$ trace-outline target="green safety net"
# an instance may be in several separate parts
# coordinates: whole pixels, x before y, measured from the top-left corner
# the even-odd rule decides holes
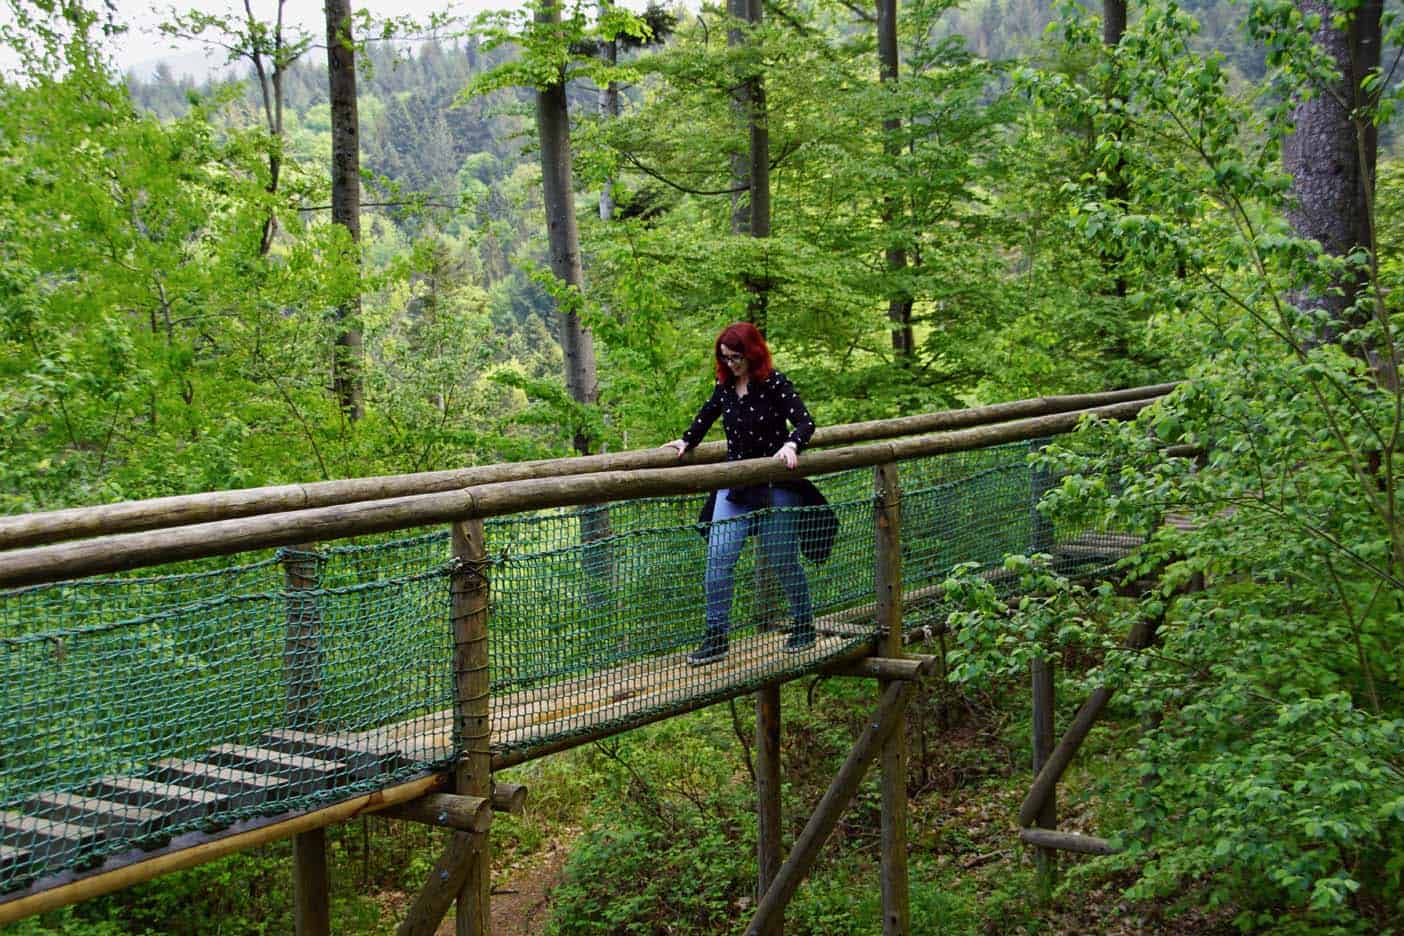
[[[443,768],[453,760],[454,648],[449,592],[455,568],[447,529],[226,560],[211,560],[154,574],[86,579],[0,592],[0,895],[42,888],[99,865],[320,807]],[[751,534],[734,569],[728,655],[712,665],[689,666],[686,657],[704,637],[709,529],[697,522],[702,496],[654,498],[496,518],[486,522],[493,751],[518,759],[807,672],[870,643],[874,635],[874,475],[869,469],[815,478],[840,525],[826,562],[786,563],[784,540],[804,541],[822,519],[816,508],[772,508],[740,521]],[[1125,550],[1125,538],[1054,529],[1032,508],[1050,480],[1029,468],[1029,443],[902,462],[901,466],[903,575],[910,628],[943,616],[939,586],[955,564],[973,561],[993,570],[1008,552],[1050,552],[1065,572],[1103,565]],[[807,584],[818,636],[812,646],[786,652],[792,643],[797,575]]]

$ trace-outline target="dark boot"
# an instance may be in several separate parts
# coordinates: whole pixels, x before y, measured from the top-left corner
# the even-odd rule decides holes
[[[816,634],[812,621],[798,622],[791,628],[783,649],[788,653],[796,653],[805,651],[814,646],[816,642]]]
[[[729,650],[727,631],[721,628],[709,625],[704,638],[698,648],[688,655],[687,662],[692,666],[703,666],[716,662],[725,658]]]

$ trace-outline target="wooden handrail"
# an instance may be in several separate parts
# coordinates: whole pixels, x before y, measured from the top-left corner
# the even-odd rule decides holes
[[[1158,398],[1148,398],[1084,410],[881,443],[806,453],[792,472],[771,457],[713,465],[684,465],[667,469],[648,469],[491,483],[458,490],[198,524],[171,530],[148,531],[0,553],[0,587],[22,586],[247,551],[405,529],[420,526],[555,507],[608,502],[612,500],[696,493],[725,487],[779,481],[798,476],[817,475],[912,458],[970,450],[1069,432],[1084,418],[1128,419]]]
[[[393,498],[458,490],[477,485],[590,473],[676,466],[678,460],[669,452],[653,448],[620,453],[531,461],[410,474],[273,486],[167,497],[0,517],[0,550],[10,550],[72,540]],[[1162,396],[1177,385],[1170,383],[1101,393],[1034,398],[991,405],[820,428],[811,441],[811,447],[834,446],[964,428]],[[681,464],[710,464],[725,460],[725,443],[717,442],[700,445]]]

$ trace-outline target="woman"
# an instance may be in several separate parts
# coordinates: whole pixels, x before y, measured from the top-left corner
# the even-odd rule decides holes
[[[815,431],[814,422],[789,380],[773,367],[769,350],[756,326],[743,322],[726,326],[714,343],[717,382],[711,396],[682,437],[664,446],[674,448],[679,458],[702,440],[720,414],[727,439],[727,461],[772,457],[794,470],[799,453]],[[809,482],[801,480],[721,490],[714,495],[705,574],[706,632],[702,643],[687,659],[696,667],[723,659],[728,651],[728,631],[734,584],[733,571],[751,524],[747,514],[770,507],[798,507],[810,502],[807,491],[817,492]],[[759,540],[788,597],[794,621],[784,648],[788,652],[802,652],[816,643],[808,580],[800,564],[795,514],[779,510],[764,517],[758,525]]]

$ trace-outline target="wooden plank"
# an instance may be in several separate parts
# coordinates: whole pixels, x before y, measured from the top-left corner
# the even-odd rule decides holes
[[[63,793],[42,793],[31,798],[27,803],[35,812],[81,823],[87,823],[105,829],[149,826],[166,818],[168,813],[146,807],[133,805],[100,798]]]
[[[77,844],[81,844],[103,836],[103,832],[86,825],[73,824],[57,819],[28,815],[10,811],[2,811],[0,815],[0,832],[7,833],[6,837],[13,839],[16,835],[37,836],[57,840],[69,840]]]
[[[349,765],[357,765],[366,760],[379,761],[384,755],[372,747],[362,734],[321,734],[285,728],[271,730],[261,737],[257,746],[289,754],[300,755],[328,761],[339,761]]]
[[[18,848],[0,844],[0,869],[9,870],[18,865],[26,864],[30,859],[33,852],[28,848]]]
[[[290,754],[264,747],[228,743],[213,747],[207,755],[201,755],[217,763],[224,763],[259,773],[297,773],[328,774],[343,773],[348,769],[345,763],[300,755]]]
[[[135,802],[138,806],[147,802],[176,801],[191,804],[212,805],[224,798],[220,794],[190,786],[134,777],[118,776],[98,778],[94,785],[104,791],[108,798]]]
[[[188,759],[170,759],[157,762],[157,778],[225,794],[230,797],[229,807],[241,806],[259,802],[269,794],[281,788],[290,788],[291,782],[289,778],[241,770],[237,768]]]

